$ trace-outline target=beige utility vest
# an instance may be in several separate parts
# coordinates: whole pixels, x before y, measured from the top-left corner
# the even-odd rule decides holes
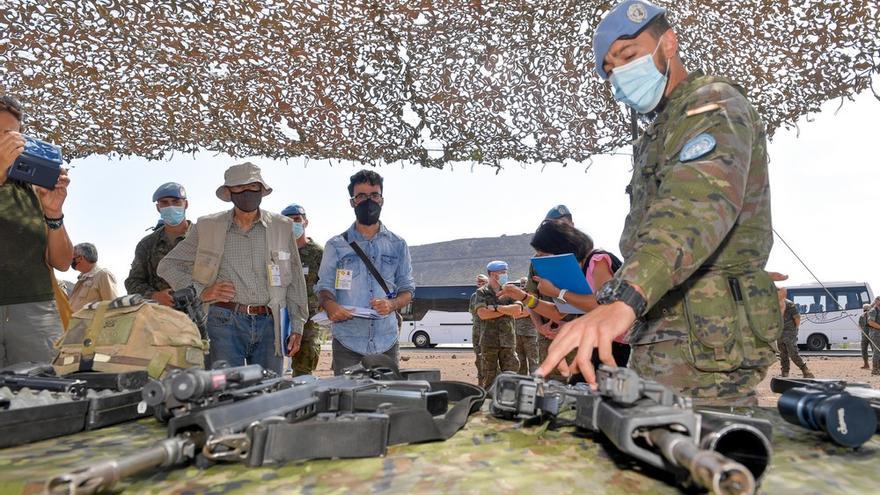
[[[267,261],[280,267],[280,286],[274,286],[267,281],[270,297],[268,305],[272,311],[274,323],[276,355],[284,355],[281,351],[281,315],[286,306],[286,297],[288,288],[294,281],[292,270],[293,263],[299,266],[298,251],[290,252],[292,233],[292,221],[286,217],[262,210],[260,210],[261,219],[266,225]],[[212,285],[216,280],[224,250],[227,232],[232,221],[233,209],[201,217],[197,220],[198,236],[198,243],[192,276],[193,280],[207,286]],[[299,317],[299,311],[289,311],[291,321]],[[301,325],[294,325],[293,329],[300,329]],[[267,273],[272,273],[271,269],[267,267]]]

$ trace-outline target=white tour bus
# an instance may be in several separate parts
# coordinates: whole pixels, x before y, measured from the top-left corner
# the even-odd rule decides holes
[[[830,349],[832,345],[844,345],[849,344],[858,348],[861,334],[858,324],[858,320],[862,313],[863,304],[869,303],[874,299],[870,286],[863,282],[830,282],[824,284],[827,291],[819,284],[810,284],[787,287],[787,297],[797,305],[801,318],[798,339],[798,346],[813,351]]]
[[[472,344],[472,317],[469,311],[470,296],[475,292],[477,286],[417,286],[414,301],[401,311],[404,320],[400,340],[408,340],[418,347],[424,348],[444,344]]]

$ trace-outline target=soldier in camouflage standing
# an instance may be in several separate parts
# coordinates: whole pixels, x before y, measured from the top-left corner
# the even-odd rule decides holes
[[[475,306],[477,293],[476,291],[470,296],[469,311],[472,316],[472,344],[475,355],[475,366],[477,370],[477,376],[478,384],[482,382],[481,351],[480,353],[480,338],[482,330],[482,320],[477,316]],[[483,274],[478,274],[476,278],[476,284],[477,290],[488,283],[488,277]]]
[[[293,220],[293,234],[296,240],[307,288],[309,317],[315,316],[319,309],[317,297],[313,290],[318,278],[318,272],[323,254],[323,249],[304,234],[309,222],[303,207],[297,204],[291,204],[284,209],[281,214]],[[317,367],[320,356],[320,329],[316,323],[310,320],[304,324],[303,335],[299,351],[292,356],[291,367],[295,376],[312,374]],[[288,354],[292,351],[292,342],[288,342]]]
[[[780,299],[784,301],[783,322],[783,328],[782,333],[777,342],[781,367],[781,376],[786,377],[789,375],[789,360],[801,369],[804,378],[814,378],[814,376],[800,356],[797,345],[799,324],[800,324],[800,314],[794,302],[786,298],[786,288],[778,289]]]
[[[152,199],[163,223],[151,233],[140,240],[136,247],[135,256],[128,276],[124,283],[126,289],[129,294],[139,294],[167,306],[173,306],[170,285],[157,274],[157,265],[179,242],[185,238],[191,227],[191,222],[185,219],[188,206],[186,192],[183,186],[177,183],[170,182],[161,185],[153,194]]]
[[[868,313],[867,318],[867,323],[870,328],[869,336],[871,341],[874,343],[874,351],[872,361],[872,375],[880,375],[880,352],[878,352],[877,344],[880,344],[880,297],[876,297],[874,301],[873,306]]]
[[[519,363],[519,369],[518,373],[522,375],[528,375],[537,370],[538,364],[538,333],[532,320],[530,311],[525,308],[522,313],[516,317],[515,322],[516,346],[516,352]],[[526,287],[526,277],[520,280],[522,287]]]
[[[598,75],[611,81],[614,98],[646,117],[648,126],[634,145],[633,176],[627,189],[631,205],[620,243],[624,264],[597,292],[598,308],[562,327],[539,371],[543,375],[558,367],[564,373],[582,372],[587,381],[595,384],[595,371],[589,359],[597,346],[602,363],[614,364],[611,348],[614,338],[630,330],[631,358],[629,364],[639,375],[673,387],[699,404],[753,405],[757,403],[755,388],[776,358],[772,344],[781,333],[782,319],[774,285],[764,268],[772,246],[771,211],[764,123],[740,87],[724,78],[686,71],[678,52],[678,38],[666,19],[666,10],[642,0],[624,0],[607,13],[594,32],[593,47]],[[563,357],[574,348],[579,349],[573,363],[567,364]]]
[[[508,298],[499,298],[497,294],[508,281],[508,264],[503,261],[492,261],[487,266],[489,283],[477,290],[474,307],[478,318],[482,319],[482,334],[480,339],[482,376],[480,384],[483,388],[489,388],[494,381],[499,367],[501,371],[517,371],[519,367],[515,352],[515,341],[514,318],[522,312],[523,305]]]
[[[873,306],[870,304],[863,304],[863,313],[859,318],[858,322],[861,334],[860,345],[861,355],[863,359],[863,364],[862,369],[872,369],[869,363],[868,352],[869,347],[871,347],[870,334],[871,327],[867,324],[867,316]]]

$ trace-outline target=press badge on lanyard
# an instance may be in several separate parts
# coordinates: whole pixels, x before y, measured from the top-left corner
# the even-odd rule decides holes
[[[353,274],[352,270],[348,269],[337,269],[336,272],[335,285],[335,289],[340,290],[350,290],[352,286],[352,282]]]

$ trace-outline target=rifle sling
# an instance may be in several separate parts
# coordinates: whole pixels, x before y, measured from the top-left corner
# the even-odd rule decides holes
[[[486,394],[483,389],[467,383],[450,381],[431,382],[431,391],[446,391],[450,401],[456,403],[444,416],[434,417],[425,409],[411,409],[393,410],[387,413],[370,413],[344,414],[328,419],[322,416],[299,422],[265,422],[253,428],[248,465],[256,466],[268,463],[320,458],[352,458],[384,455],[389,445],[423,442],[448,439],[464,426],[470,414],[480,409]]]

